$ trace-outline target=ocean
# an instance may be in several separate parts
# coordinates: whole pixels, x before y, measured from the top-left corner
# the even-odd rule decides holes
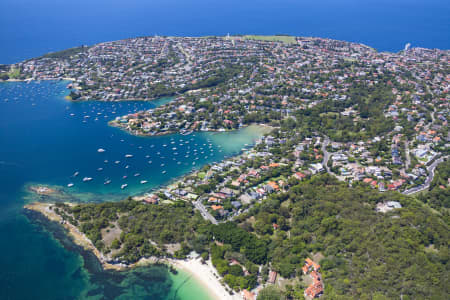
[[[93,101],[75,103],[63,99],[68,93],[66,81],[44,81],[40,82],[16,82],[0,83],[0,198],[0,254],[0,299],[176,299],[187,300],[196,294],[196,299],[203,300],[209,299],[209,293],[188,274],[181,272],[174,276],[166,268],[159,266],[140,268],[127,272],[103,272],[96,260],[71,242],[60,228],[33,213],[24,213],[22,206],[30,201],[41,200],[28,193],[28,186],[35,184],[46,184],[64,191],[66,196],[65,201],[86,202],[117,201],[125,198],[129,195],[143,193],[168,183],[194,169],[239,153],[246,144],[250,145],[262,135],[262,128],[248,127],[235,132],[209,133],[194,133],[185,136],[177,134],[155,137],[141,137],[133,136],[119,129],[108,126],[107,121],[123,114],[156,107],[172,99],[167,98],[149,102],[131,101],[117,103]],[[83,177],[91,177],[93,181],[83,182]],[[125,189],[120,189],[123,183],[129,184]],[[111,180],[110,184],[104,184],[106,180]],[[105,152],[97,152],[101,147]],[[73,187],[66,186],[73,182]]]
[[[64,1],[44,0],[1,0],[0,5],[0,63],[13,63],[50,52],[77,46],[133,37],[154,35],[191,36],[238,34],[283,34],[324,37],[363,43],[379,50],[396,52],[402,49],[406,43],[411,43],[413,47],[449,49],[450,16],[450,2],[443,0],[340,0],[277,0],[218,1],[196,0],[131,0],[127,1],[111,0],[68,0]]]

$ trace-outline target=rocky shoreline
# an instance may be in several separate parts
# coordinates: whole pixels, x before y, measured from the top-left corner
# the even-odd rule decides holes
[[[24,206],[24,214],[33,222],[43,227],[51,233],[67,250],[79,253],[82,257],[84,262],[84,266],[89,273],[100,278],[107,276],[118,276],[121,272],[130,271],[138,267],[151,266],[157,266],[167,268],[168,272],[177,272],[176,269],[190,273],[209,293],[213,299],[217,299],[236,300],[241,298],[236,294],[230,295],[220,281],[220,277],[210,261],[203,263],[197,258],[192,258],[185,260],[152,257],[146,258],[142,258],[137,262],[129,265],[109,263],[105,257],[97,250],[90,240],[73,225],[63,220],[61,216],[54,212],[51,203],[45,203],[35,202]],[[69,206],[74,204],[67,203]]]

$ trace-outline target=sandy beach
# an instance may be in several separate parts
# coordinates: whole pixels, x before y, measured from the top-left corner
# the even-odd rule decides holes
[[[27,209],[39,212],[49,219],[49,220],[58,222],[68,230],[75,243],[87,250],[92,251],[101,263],[104,269],[110,269],[119,271],[139,266],[143,266],[154,263],[166,263],[171,265],[178,269],[182,270],[191,274],[208,292],[211,296],[211,298],[221,300],[236,300],[243,299],[238,295],[230,295],[220,281],[220,277],[212,264],[210,260],[203,265],[200,258],[196,259],[192,258],[185,260],[150,258],[143,258],[131,265],[113,264],[108,263],[106,258],[101,254],[88,238],[73,225],[67,222],[63,222],[61,216],[57,214],[50,207],[54,204],[48,203],[35,202],[24,206],[25,209]]]
[[[220,283],[219,276],[217,272],[213,266],[210,260],[209,260],[203,265],[200,258],[196,259],[192,258],[187,260],[175,260],[171,259],[167,261],[177,268],[185,271],[193,275],[196,279],[199,282],[208,290],[212,298],[216,299],[225,300],[240,300],[243,298],[237,294],[231,295],[226,291],[224,286]]]

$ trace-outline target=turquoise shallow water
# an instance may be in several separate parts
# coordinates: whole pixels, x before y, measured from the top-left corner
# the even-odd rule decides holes
[[[132,136],[116,128],[108,127],[107,121],[122,114],[151,108],[171,100],[163,99],[152,102],[133,101],[120,103],[89,102],[73,103],[64,100],[67,82],[46,81],[26,83],[0,83],[0,232],[4,238],[0,241],[0,299],[131,299],[192,299],[192,292],[197,290],[198,299],[208,299],[208,294],[195,282],[182,272],[175,276],[162,267],[142,268],[123,273],[101,271],[96,261],[72,244],[58,228],[35,215],[24,216],[22,209],[27,200],[26,185],[38,183],[58,186],[69,194],[73,201],[117,201],[131,194],[145,192],[185,174],[193,169],[238,153],[246,144],[250,144],[261,135],[261,131],[254,128],[247,128],[233,133],[195,133],[187,136],[177,135],[144,138]],[[83,182],[83,177],[92,177],[93,181]],[[129,185],[124,190],[120,188],[125,182]],[[109,185],[103,184],[106,179],[112,180]],[[99,148],[105,149],[105,153],[98,153]],[[74,183],[74,187],[68,188],[67,183]],[[140,180],[148,180],[147,184],[141,184]],[[74,172],[79,172],[78,176],[73,177]],[[133,157],[125,157],[129,153]]]

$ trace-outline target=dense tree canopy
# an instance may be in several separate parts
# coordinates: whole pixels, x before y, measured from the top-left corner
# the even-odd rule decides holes
[[[448,250],[449,236],[448,225],[430,210],[413,199],[397,193],[380,193],[364,187],[348,188],[333,177],[325,175],[300,184],[290,189],[288,194],[273,197],[249,213],[256,218],[252,229],[257,231],[257,227],[284,219],[290,219],[285,230],[266,234],[271,239],[269,257],[273,267],[283,276],[288,278],[300,274],[303,260],[308,254],[319,252],[326,256],[321,262],[326,289],[325,299],[343,298],[372,299],[378,292],[390,299],[398,299],[401,295],[413,298],[429,298],[444,299],[449,292],[445,279],[448,274]],[[384,214],[375,212],[375,206],[379,201],[400,201],[404,208]],[[240,217],[241,222],[245,223],[249,215]]]
[[[131,200],[114,203],[84,204],[71,207],[61,204],[56,207],[64,218],[75,224],[104,252],[116,250],[116,258],[132,263],[141,257],[168,255],[164,245],[177,243],[181,246],[174,256],[182,257],[194,249],[206,259],[211,252],[212,262],[229,286],[235,290],[250,289],[256,285],[258,275],[267,276],[268,266],[285,278],[300,277],[304,259],[313,254],[319,254],[325,288],[324,299],[397,299],[443,299],[450,293],[447,281],[449,270],[449,227],[443,215],[414,198],[395,192],[380,193],[366,186],[355,185],[351,188],[329,175],[321,175],[302,182],[297,182],[285,193],[271,195],[232,222],[213,225],[204,221],[189,203],[179,202],[168,205],[148,205]],[[378,202],[399,201],[403,208],[380,214],[374,210]],[[109,245],[103,245],[102,232],[113,228],[117,225],[121,231],[120,237]],[[301,296],[301,285],[283,291],[288,298]],[[448,176],[446,165],[438,170],[443,179]],[[434,196],[431,192],[427,202]],[[263,266],[261,273],[258,266]]]

